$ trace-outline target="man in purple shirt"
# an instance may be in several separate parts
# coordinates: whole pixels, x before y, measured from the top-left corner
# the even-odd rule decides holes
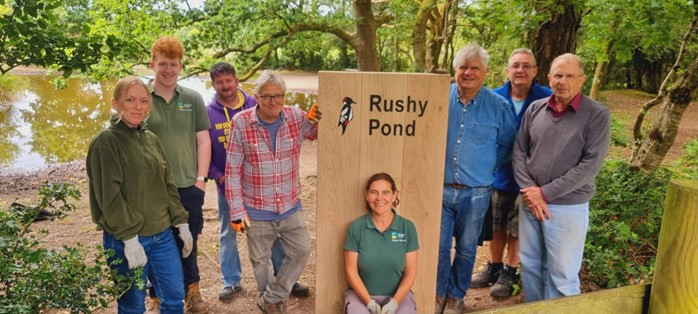
[[[610,113],[605,106],[583,95],[581,89],[585,78],[581,58],[569,53],[557,57],[552,63],[548,77],[553,96],[533,102],[526,112],[514,147],[512,160],[514,172],[523,200],[519,214],[520,221],[519,228],[521,270],[526,302],[580,294],[578,273],[581,267],[584,245],[589,219],[589,201],[595,192],[594,182],[609,149],[610,137]]]

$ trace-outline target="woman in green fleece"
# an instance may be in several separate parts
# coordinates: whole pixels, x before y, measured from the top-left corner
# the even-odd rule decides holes
[[[188,215],[181,204],[171,171],[161,145],[156,135],[146,129],[144,121],[148,116],[151,106],[150,92],[139,77],[127,77],[117,82],[112,101],[112,106],[116,113],[112,118],[110,127],[100,132],[92,141],[87,154],[86,166],[89,182],[89,194],[92,219],[103,232],[103,248],[114,250],[113,258],[122,260],[115,268],[121,275],[128,275],[134,268],[143,267],[142,281],[149,275],[160,299],[162,313],[183,313],[184,292],[182,266],[172,228],[177,227],[179,236],[185,244],[181,254],[185,257],[191,253],[192,237],[187,224]],[[118,313],[144,313],[144,300],[146,291],[133,286],[118,299]]]

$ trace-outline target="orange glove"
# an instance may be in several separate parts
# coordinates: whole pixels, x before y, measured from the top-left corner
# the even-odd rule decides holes
[[[249,219],[245,214],[244,219],[240,219],[233,221],[230,222],[231,227],[239,233],[243,233],[246,232],[250,225],[250,223]]]
[[[308,111],[306,116],[308,120],[312,123],[316,123],[321,119],[321,115],[322,115],[320,111],[318,111],[318,104],[314,103],[310,108]]]

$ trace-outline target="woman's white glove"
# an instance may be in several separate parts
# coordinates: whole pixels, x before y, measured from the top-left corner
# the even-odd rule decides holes
[[[183,242],[182,254],[182,258],[187,258],[190,254],[192,252],[193,246],[193,240],[192,235],[189,229],[189,225],[188,223],[184,223],[176,226],[179,230],[179,236],[180,238]]]
[[[391,298],[388,304],[383,305],[381,314],[395,314],[398,308],[398,304],[395,299]]]
[[[371,299],[371,301],[367,304],[367,308],[371,314],[381,314],[381,308],[379,304],[373,299]]]
[[[143,247],[140,243],[137,235],[130,239],[123,241],[125,245],[124,250],[124,254],[128,263],[128,268],[133,269],[139,267],[145,266],[147,262],[147,257]]]

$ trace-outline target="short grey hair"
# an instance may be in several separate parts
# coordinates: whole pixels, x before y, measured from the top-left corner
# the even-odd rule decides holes
[[[560,62],[572,62],[577,63],[579,68],[582,75],[584,75],[584,64],[581,58],[578,56],[574,54],[570,53],[566,53],[556,57],[552,62],[551,64],[550,71],[552,71],[553,66]]]
[[[513,50],[509,57],[509,60],[518,54],[524,54],[528,55],[532,58],[533,62],[533,66],[537,66],[536,59],[532,51],[533,50],[531,50],[527,48],[520,48]]]
[[[254,88],[257,94],[259,94],[261,90],[265,85],[269,84],[273,84],[282,88],[283,91],[286,92],[286,86],[285,82],[281,76],[277,72],[269,70],[264,70],[260,77],[256,80]]]
[[[460,66],[459,65],[470,59],[479,58],[484,68],[488,70],[489,55],[487,51],[482,47],[475,43],[471,43],[461,48],[456,54],[453,60],[453,68],[456,69]]]

